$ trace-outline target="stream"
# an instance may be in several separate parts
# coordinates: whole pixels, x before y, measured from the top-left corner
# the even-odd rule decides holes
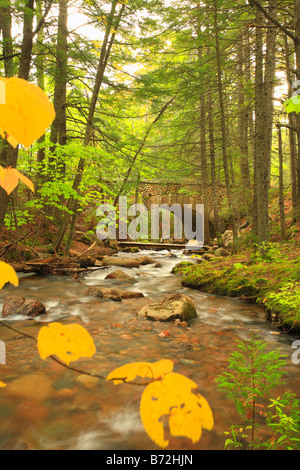
[[[297,338],[281,332],[265,319],[265,312],[254,304],[235,299],[207,294],[181,286],[181,276],[171,274],[172,268],[181,261],[193,259],[177,251],[145,251],[135,254],[119,253],[120,258],[147,255],[159,262],[162,267],[155,267],[151,264],[137,268],[110,267],[91,271],[78,282],[69,277],[41,276],[32,273],[20,275],[20,284],[18,288],[8,285],[0,293],[0,310],[7,295],[15,295],[41,301],[46,307],[49,315],[31,320],[20,316],[7,317],[8,324],[25,333],[37,337],[38,332],[45,322],[80,323],[92,334],[96,347],[96,353],[92,359],[82,359],[70,364],[83,371],[94,372],[105,376],[117,367],[127,363],[139,361],[154,362],[161,359],[171,359],[174,363],[174,371],[182,374],[196,382],[200,392],[209,403],[213,411],[215,424],[212,431],[203,431],[200,441],[195,444],[186,437],[171,438],[168,449],[183,450],[223,450],[226,437],[224,433],[237,417],[234,405],[216,387],[215,378],[227,369],[228,356],[236,350],[236,342],[249,338],[251,333],[267,343],[267,350],[279,348],[287,357],[284,381],[274,392],[274,398],[285,390],[290,390],[299,397],[300,383],[300,365],[294,365],[291,358],[293,351],[292,344]],[[0,325],[0,340],[6,344],[6,364],[0,364],[0,378],[7,386],[0,389],[0,450],[7,450],[160,450],[143,429],[139,414],[139,404],[143,387],[126,384],[116,385],[69,370],[51,359],[42,360],[38,354],[36,343],[29,338]],[[178,325],[137,319],[137,313],[146,304],[159,301],[176,292],[183,293],[192,298],[197,309],[198,318],[193,320],[188,328]],[[145,297],[115,301],[86,297],[85,292],[90,286],[113,287],[142,292]],[[110,272],[119,269],[135,277],[136,282],[118,281],[104,278]]]

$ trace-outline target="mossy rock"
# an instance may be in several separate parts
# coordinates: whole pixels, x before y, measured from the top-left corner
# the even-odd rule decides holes
[[[174,266],[171,272],[171,273],[176,274],[182,274],[182,273],[185,268],[195,266],[195,264],[191,262],[189,262],[183,261]]]
[[[138,314],[138,318],[143,318],[155,321],[159,321],[163,322],[172,321],[178,319],[182,322],[184,321],[188,323],[194,318],[197,318],[197,314],[196,309],[192,300],[187,296],[177,293],[179,294],[174,294],[168,297],[161,302],[157,303],[149,304],[142,308]]]

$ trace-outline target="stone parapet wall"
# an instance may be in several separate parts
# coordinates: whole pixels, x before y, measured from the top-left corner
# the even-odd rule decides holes
[[[202,185],[198,183],[191,183],[185,182],[181,183],[175,182],[168,182],[164,183],[156,180],[151,181],[141,181],[139,185],[139,192],[142,196],[143,202],[149,209],[152,204],[166,204],[171,205],[176,203],[181,205],[188,204],[199,204],[203,203],[202,189]],[[220,209],[221,204],[226,195],[226,189],[225,185],[217,184],[217,201]],[[207,202],[209,209],[213,209],[213,198],[212,185],[208,185],[207,190],[207,196],[208,200]]]

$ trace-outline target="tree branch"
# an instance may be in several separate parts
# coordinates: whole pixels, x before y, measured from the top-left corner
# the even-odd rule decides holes
[[[278,21],[270,15],[264,7],[256,0],[248,0],[250,5],[253,7],[255,6],[263,13],[265,17],[275,25],[288,36],[295,42],[296,42],[296,36],[292,33],[284,26]]]
[[[49,0],[49,2],[46,7],[45,10],[44,14],[39,21],[35,29],[32,33],[32,39],[38,33],[44,23],[47,16],[50,10],[53,3],[53,0]]]
[[[279,128],[283,127],[291,130],[295,132],[297,132],[297,129],[295,127],[285,123],[276,123],[276,127]]]
[[[139,155],[145,144],[148,136],[152,128],[155,124],[161,117],[169,106],[174,102],[175,96],[174,96],[166,103],[164,105],[156,117],[152,122],[147,129],[138,149],[135,154],[132,160],[131,166],[128,169],[125,176],[117,195],[116,196],[114,202],[114,206],[116,205],[119,197],[121,195],[130,175],[133,167],[137,158]]]

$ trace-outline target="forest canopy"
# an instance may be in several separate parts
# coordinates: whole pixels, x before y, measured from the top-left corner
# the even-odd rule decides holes
[[[59,249],[69,232],[66,253],[72,242],[72,230],[78,213],[89,207],[94,207],[104,194],[115,204],[121,194],[130,194],[137,199],[140,180],[193,181],[201,184],[204,205],[211,193],[210,210],[216,234],[222,233],[222,220],[231,224],[235,247],[242,219],[251,221],[253,240],[260,244],[269,240],[269,199],[272,188],[278,188],[282,241],[286,238],[284,203],[287,195],[292,201],[292,224],[299,220],[299,122],[297,96],[300,61],[299,42],[299,2],[287,0],[194,1],[158,0],[104,1],[36,0],[23,1],[0,0],[0,24],[2,47],[0,58],[0,72],[3,77],[18,77],[38,85],[52,100],[56,115],[52,125],[29,149],[11,147],[5,138],[1,140],[1,166],[16,168],[34,179],[37,189],[35,196],[14,193],[10,196],[0,189],[0,224],[12,230],[21,225],[28,225],[38,214],[55,223],[58,228],[53,244],[55,250]],[[218,185],[224,185],[225,200],[220,208],[216,196]]]

